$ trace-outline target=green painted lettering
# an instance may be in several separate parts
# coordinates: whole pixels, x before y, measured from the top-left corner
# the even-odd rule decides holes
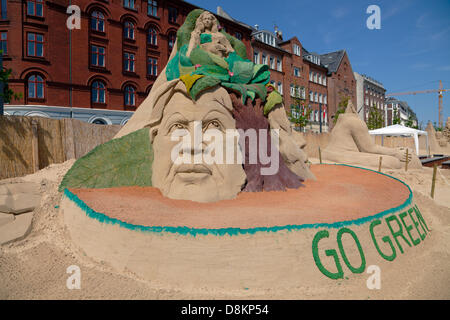
[[[426,231],[431,231],[428,228],[426,223],[417,206],[416,204],[414,207],[414,210],[416,214],[416,216],[421,226],[425,233],[426,235],[427,233]],[[427,229],[425,230],[425,227]]]
[[[385,219],[391,232],[391,233],[399,248],[401,253],[403,253],[403,249],[400,243],[397,238],[400,237],[411,247],[411,245],[407,239],[403,234],[403,228],[397,217],[395,215],[391,215]],[[391,225],[391,221],[392,221],[394,220],[396,221],[398,226],[399,226],[399,230],[394,232],[394,231]]]
[[[409,211],[408,209],[408,213],[410,217],[413,222],[416,229],[419,235],[421,240],[424,240],[426,236],[426,235],[421,233],[418,227],[419,226],[419,222],[417,222],[414,218],[414,217],[411,213],[414,211],[410,209]]]
[[[344,261],[348,268],[354,273],[360,273],[364,272],[366,264],[365,257],[365,256],[358,238],[357,237],[355,233],[351,230],[347,228],[341,228],[338,232],[337,236],[337,240],[340,251]],[[357,268],[353,267],[347,257],[344,249],[342,243],[342,236],[346,233],[347,233],[351,235],[354,240],[359,252],[361,259],[361,265]]]
[[[388,243],[391,248],[392,252],[392,254],[388,256],[382,252],[376,240],[374,233],[374,227],[382,223],[381,222],[378,218],[372,222],[370,226],[370,231],[372,239],[376,249],[381,256],[383,258],[388,261],[393,261],[396,257],[396,251],[389,236],[384,236],[382,239],[383,242]]]
[[[415,246],[419,244],[421,242],[420,239],[414,239],[411,234],[410,230],[414,229],[413,225],[407,225],[404,220],[404,216],[405,218],[408,214],[409,213],[413,211],[413,210],[414,209],[410,208],[407,213],[406,211],[401,213],[399,216],[409,236],[409,237],[414,245]]]
[[[329,237],[329,232],[326,230],[322,230],[317,233],[314,238],[312,244],[312,251],[315,263],[321,272],[328,277],[332,279],[342,279],[344,276],[341,264],[340,265],[339,259],[337,253],[334,249],[325,251],[326,256],[333,256],[337,269],[336,273],[331,272],[324,267],[320,259],[318,251],[318,244],[321,239]]]

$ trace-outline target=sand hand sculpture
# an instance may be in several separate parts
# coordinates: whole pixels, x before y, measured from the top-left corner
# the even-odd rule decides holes
[[[329,144],[323,151],[322,155],[324,159],[340,163],[348,163],[360,165],[377,167],[379,162],[379,156],[383,157],[382,163],[384,168],[397,169],[403,167],[406,160],[406,148],[389,148],[380,146],[375,144],[372,137],[369,135],[367,126],[363,120],[361,120],[355,110],[351,100],[350,100],[344,114],[340,114],[336,124],[331,133],[331,138]],[[408,168],[421,168],[421,163],[417,156],[414,154],[412,149],[408,149],[409,161]]]
[[[199,9],[191,12],[177,34],[177,39],[166,67],[155,82],[149,95],[127,123],[112,141],[94,150],[85,157],[77,161],[62,183],[60,189],[68,187],[100,188],[120,186],[152,186],[158,188],[167,198],[208,202],[235,198],[240,191],[274,191],[300,187],[306,179],[314,178],[310,170],[304,148],[306,143],[299,134],[292,130],[284,108],[281,95],[269,83],[270,73],[267,65],[258,65],[248,60],[245,45],[239,40],[220,30],[217,19],[210,13]],[[97,169],[96,174],[86,171]],[[102,164],[100,159],[109,159]]]

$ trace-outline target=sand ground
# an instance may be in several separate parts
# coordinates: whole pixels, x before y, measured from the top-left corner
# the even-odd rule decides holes
[[[63,164],[53,165],[32,175],[21,178],[22,180],[40,182],[44,196],[40,207],[35,210],[31,233],[25,239],[0,247],[0,299],[241,299],[450,299],[450,170],[438,170],[435,199],[431,199],[430,194],[432,169],[425,167],[421,170],[390,170],[382,171],[406,182],[413,189],[415,201],[426,218],[431,231],[430,235],[420,248],[404,256],[389,268],[384,268],[382,276],[382,288],[378,290],[367,290],[366,283],[367,275],[344,280],[330,280],[326,286],[314,287],[300,285],[293,290],[267,290],[263,292],[253,293],[251,289],[238,292],[222,292],[204,289],[193,291],[177,290],[159,287],[148,281],[143,280],[130,273],[118,273],[107,265],[98,263],[83,254],[71,241],[58,209],[61,194],[57,192],[58,184],[74,161],[68,161]],[[81,278],[82,286],[80,290],[69,290],[66,286],[67,275],[66,270],[71,265],[79,266],[82,273]],[[314,163],[318,163],[318,159],[310,159]]]

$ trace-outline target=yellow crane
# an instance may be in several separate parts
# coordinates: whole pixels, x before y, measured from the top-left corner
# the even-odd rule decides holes
[[[404,92],[392,93],[386,94],[386,97],[398,96],[403,95],[414,95],[424,93],[438,93],[439,119],[439,127],[443,127],[442,111],[443,93],[443,92],[450,91],[450,89],[444,89],[442,85],[442,81],[440,79],[439,81],[439,88],[437,89],[433,89],[416,91]]]

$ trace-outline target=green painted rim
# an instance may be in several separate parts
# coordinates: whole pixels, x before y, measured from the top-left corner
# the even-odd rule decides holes
[[[158,233],[169,233],[183,235],[190,235],[194,236],[201,235],[229,235],[254,234],[258,232],[266,232],[295,231],[304,229],[323,228],[335,229],[353,225],[360,225],[404,209],[412,204],[413,194],[411,188],[404,182],[387,174],[370,169],[343,164],[324,164],[327,165],[338,165],[356,168],[381,174],[398,181],[408,188],[409,192],[409,196],[404,203],[398,206],[378,213],[373,215],[353,220],[342,221],[333,223],[323,223],[266,227],[258,227],[242,229],[240,228],[220,228],[216,229],[183,227],[161,226],[145,226],[132,224],[113,218],[109,217],[103,213],[97,212],[92,209],[83,202],[78,196],[64,188],[64,196],[75,203],[78,207],[84,211],[88,217],[95,219],[100,222],[115,225],[134,231]]]

